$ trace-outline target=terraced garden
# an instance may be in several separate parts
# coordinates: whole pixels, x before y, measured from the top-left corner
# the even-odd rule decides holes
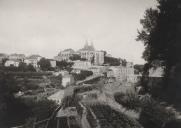
[[[100,128],[141,128],[142,126],[135,120],[129,117],[124,114],[117,111],[111,108],[110,106],[102,104],[98,104],[100,105],[90,105],[89,108],[95,115],[97,119],[100,126]],[[90,115],[91,113],[88,114],[88,119],[90,123],[90,125],[94,126],[95,128],[95,120],[92,115]]]

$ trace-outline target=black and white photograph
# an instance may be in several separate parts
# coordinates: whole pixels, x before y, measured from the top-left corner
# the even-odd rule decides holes
[[[0,128],[181,128],[181,0],[0,0]]]

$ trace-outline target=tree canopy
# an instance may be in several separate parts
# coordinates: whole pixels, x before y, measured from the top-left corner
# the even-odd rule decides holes
[[[156,0],[158,1],[158,5],[156,9],[152,9],[152,8],[146,10],[144,18],[140,20],[140,21],[143,27],[141,31],[138,31],[138,35],[137,40],[143,42],[145,46],[145,50],[143,54],[143,57],[146,61],[147,62],[144,67],[144,73],[143,77],[148,76],[148,72],[151,67],[163,66],[164,70],[164,89],[169,92],[170,100],[172,100],[176,98],[176,97],[180,99],[181,97],[178,93],[179,93],[178,89],[181,89],[180,85],[181,81],[179,79],[181,76],[181,56],[180,58],[181,52],[181,35],[180,37],[181,29],[181,1],[179,0]],[[143,83],[145,87],[145,83],[143,82]]]
[[[41,70],[46,71],[50,69],[51,67],[51,65],[49,60],[45,58],[41,58],[39,62],[38,63],[40,66]]]

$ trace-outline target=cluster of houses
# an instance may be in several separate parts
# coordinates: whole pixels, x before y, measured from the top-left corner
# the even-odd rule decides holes
[[[38,55],[31,55],[26,57],[24,54],[17,54],[16,53],[8,55],[4,54],[0,54],[0,62],[2,66],[2,64],[6,67],[11,67],[11,66],[15,67],[19,67],[20,63],[22,63],[22,62],[28,65],[32,65],[34,68],[38,68],[39,66],[38,62],[39,62],[41,58],[43,58],[42,56]],[[50,63],[52,67],[56,67],[56,61],[54,60],[50,60]],[[3,60],[5,60],[4,64],[3,61]]]
[[[90,45],[86,42],[83,48],[77,51],[75,51],[72,49],[66,49],[62,51],[58,52],[60,53],[52,59],[50,61],[51,67],[56,67],[56,61],[65,61],[72,62],[74,63],[72,67],[72,72],[76,73],[80,73],[82,69],[83,70],[92,71],[94,75],[98,75],[103,74],[107,76],[107,78],[114,79],[117,81],[123,82],[124,81],[134,83],[138,81],[138,79],[142,76],[139,74],[135,74],[134,71],[134,66],[132,62],[127,62],[126,65],[113,66],[105,65],[104,62],[104,57],[107,56],[111,56],[109,55],[105,55],[105,52],[96,50],[95,49],[92,42]],[[39,66],[38,62],[39,62],[42,57],[39,55],[31,55],[26,57],[24,54],[12,54],[8,55],[4,54],[0,54],[0,63],[2,63],[5,58],[7,59],[4,64],[5,67],[11,66],[18,67],[21,62],[25,62],[28,66],[30,63],[33,67],[38,68]],[[66,72],[63,71],[61,75],[63,76],[62,81],[62,86],[66,86],[75,82],[74,81],[72,77],[69,73],[65,71]],[[163,72],[159,69],[161,71],[156,70],[150,71],[151,77],[160,77],[163,75],[159,72]],[[81,58],[74,60],[69,59],[73,56],[77,56]]]

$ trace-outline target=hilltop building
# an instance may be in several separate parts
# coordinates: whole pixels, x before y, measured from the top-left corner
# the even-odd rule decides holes
[[[83,48],[75,52],[73,49],[66,49],[62,51],[60,51],[60,52],[57,57],[56,55],[54,58],[57,61],[70,61],[70,57],[74,55],[76,55],[80,56],[81,59],[84,59],[96,65],[102,65],[104,62],[104,52],[102,51],[96,51],[92,42],[91,42],[90,46],[87,40]]]
[[[57,55],[54,59],[58,61],[64,61],[62,60],[67,61],[69,60],[69,58],[76,52],[72,49],[66,49],[64,50],[59,52],[58,57]]]
[[[104,62],[104,52],[102,51],[96,51],[92,42],[91,42],[90,46],[86,40],[86,42],[83,48],[79,50],[81,57],[82,58],[86,59],[91,62],[95,64],[96,65],[102,65]]]

